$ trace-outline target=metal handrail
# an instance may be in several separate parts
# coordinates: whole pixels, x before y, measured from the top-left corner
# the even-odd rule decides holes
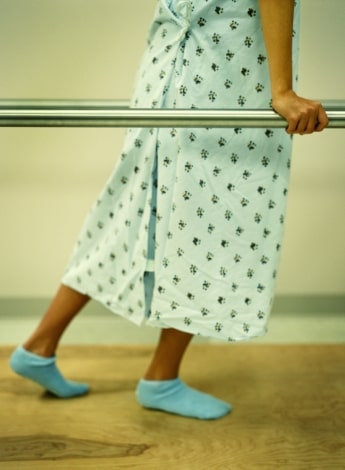
[[[271,109],[147,109],[129,108],[129,101],[83,100],[0,100],[0,127],[151,127],[215,127],[220,128],[227,127],[286,128],[286,121]],[[322,103],[328,115],[329,121],[329,128],[345,128],[345,100],[324,100]]]

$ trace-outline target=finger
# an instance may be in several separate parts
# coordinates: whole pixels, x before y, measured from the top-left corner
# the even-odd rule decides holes
[[[316,131],[320,132],[328,126],[329,122],[328,117],[322,105],[320,105],[318,114],[317,119],[318,122],[315,128]]]
[[[318,109],[314,109],[310,114],[309,118],[305,132],[305,134],[310,134],[314,132],[315,132],[316,128],[319,123],[318,118]]]
[[[301,116],[296,129],[296,133],[298,133],[301,135],[305,134],[308,127],[309,119],[309,118],[306,114],[301,115]]]
[[[310,134],[314,132],[319,122],[318,119],[319,107],[320,106],[316,103],[311,106],[311,105],[307,106],[309,107],[301,113],[301,117],[298,128],[300,135]]]
[[[288,125],[286,129],[286,132],[291,135],[297,132],[296,130],[298,126],[299,122],[297,117],[290,117],[288,120]]]

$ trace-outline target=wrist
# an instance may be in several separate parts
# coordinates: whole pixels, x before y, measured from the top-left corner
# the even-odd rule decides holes
[[[283,87],[281,88],[273,89],[271,95],[272,93],[272,101],[275,101],[280,99],[284,97],[290,96],[294,96],[295,94],[294,89],[293,91],[292,87]]]

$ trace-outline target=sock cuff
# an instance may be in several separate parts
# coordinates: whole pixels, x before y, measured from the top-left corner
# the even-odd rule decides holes
[[[22,346],[19,346],[16,351],[16,355],[23,358],[27,363],[30,363],[30,365],[40,366],[44,366],[49,365],[55,363],[56,358],[55,355],[51,357],[48,358],[40,356],[27,350]]]
[[[178,378],[174,378],[176,379],[162,380],[151,380],[141,379],[139,383],[145,385],[145,386],[149,386],[156,387],[160,385],[165,386],[173,386],[182,383],[180,379]]]

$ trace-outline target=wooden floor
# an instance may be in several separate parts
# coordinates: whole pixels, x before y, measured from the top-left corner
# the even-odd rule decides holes
[[[177,469],[290,470],[345,469],[345,345],[247,345],[193,345],[188,352],[181,375],[189,384],[232,402],[234,409],[232,414],[220,420],[204,422],[141,409],[134,399],[133,390],[147,363],[152,351],[151,347],[84,346],[62,347],[59,356],[59,367],[71,378],[90,382],[93,392],[86,397],[69,400],[59,400],[42,392],[39,387],[12,374],[7,365],[10,348],[0,347],[0,468],[5,470],[96,469]]]

